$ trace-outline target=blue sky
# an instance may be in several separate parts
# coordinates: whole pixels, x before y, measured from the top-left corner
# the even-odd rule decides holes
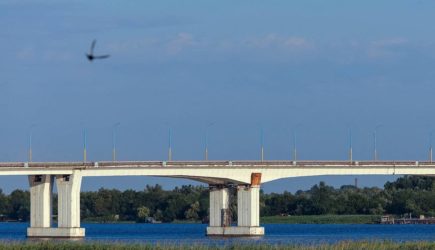
[[[426,160],[429,144],[429,133],[434,127],[435,30],[435,2],[431,1],[129,1],[4,1],[0,3],[0,43],[2,50],[0,71],[0,161],[25,161],[27,157],[27,142],[30,128],[33,123],[33,141],[34,161],[81,161],[83,127],[88,130],[88,159],[95,161],[111,159],[111,135],[113,125],[118,122],[118,159],[123,160],[159,160],[167,158],[167,131],[170,126],[173,132],[173,155],[176,160],[203,159],[205,127],[211,122],[215,123],[209,130],[210,159],[259,159],[260,129],[264,129],[266,159],[290,159],[292,133],[296,130],[299,159],[346,159],[348,147],[348,128],[352,127],[354,158],[360,160],[372,159],[373,130],[379,123],[378,146],[380,159]],[[160,183],[169,188],[189,181],[135,177],[131,178],[94,178],[85,180],[83,190],[92,190],[101,187],[133,188],[140,189],[147,184]],[[289,179],[264,185],[266,191],[294,190],[307,188],[321,180],[336,185],[353,184],[354,176]],[[93,39],[97,39],[96,53],[110,53],[111,59],[89,63],[84,56]],[[6,191],[27,186],[24,177],[0,177],[1,188]],[[360,177],[361,185],[381,185],[395,176]]]

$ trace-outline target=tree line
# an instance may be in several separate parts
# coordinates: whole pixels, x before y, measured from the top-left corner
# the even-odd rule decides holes
[[[412,176],[404,176],[393,182],[387,182],[383,188],[358,188],[354,186],[347,185],[336,188],[321,182],[304,191],[276,193],[260,193],[260,208],[261,216],[285,215],[364,214],[378,215],[387,214],[397,215],[410,214],[416,216],[423,215],[431,217],[435,215],[435,181],[432,177]],[[164,191],[160,185],[151,186],[147,185],[143,191],[107,189],[102,188],[97,191],[81,192],[81,214],[82,220],[93,221],[135,221],[140,222],[153,221],[172,222],[178,220],[201,221],[207,221],[209,206],[209,192],[207,187],[187,185]],[[29,221],[30,199],[28,191],[16,190],[7,195],[0,190],[0,220]],[[230,209],[233,214],[233,218],[237,219],[236,188],[230,189],[231,197]],[[57,194],[53,196],[53,214],[57,214]]]

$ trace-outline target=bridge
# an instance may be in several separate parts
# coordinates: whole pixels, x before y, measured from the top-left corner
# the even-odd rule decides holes
[[[264,235],[264,228],[260,226],[259,217],[259,193],[261,184],[283,178],[309,176],[336,175],[417,175],[430,176],[435,174],[435,164],[427,161],[145,161],[122,162],[10,162],[0,163],[0,175],[27,175],[29,180],[31,204],[30,226],[27,230],[27,237],[56,238],[54,237],[70,238],[85,237],[85,229],[80,227],[80,194],[82,177],[103,176],[150,176],[180,178],[190,179],[208,184],[210,189],[210,220],[206,231],[206,235],[233,236],[253,236]],[[232,227],[228,221],[229,195],[229,186],[237,186],[237,225]],[[58,192],[58,219],[57,228],[52,225],[52,196],[54,183]]]

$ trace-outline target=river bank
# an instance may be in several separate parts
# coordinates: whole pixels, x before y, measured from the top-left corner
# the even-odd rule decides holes
[[[307,215],[305,216],[275,216],[261,217],[260,222],[270,224],[379,224],[381,216],[377,215]]]
[[[377,215],[307,215],[303,216],[268,216],[260,218],[260,223],[263,224],[379,224],[381,216]],[[104,219],[93,218],[92,220],[83,220],[82,223],[111,223],[116,224],[137,223],[134,221],[116,221]],[[195,224],[202,223],[201,221],[183,220],[174,220],[171,224]]]
[[[263,224],[380,224],[381,215],[367,215],[363,214],[349,215],[334,215],[329,214],[327,215],[309,215],[287,216],[266,216],[260,218],[260,223]],[[90,220],[83,220],[82,223],[102,223],[125,224],[138,223],[133,221],[118,221],[108,220],[105,218],[101,219],[97,218],[94,218]],[[201,224],[203,221],[181,220],[175,220],[169,223],[173,224]]]
[[[266,216],[260,218],[260,223],[263,224],[379,224],[381,216],[377,215],[307,215],[303,216]],[[91,218],[82,220],[82,223],[95,224],[131,224],[140,223],[135,221],[121,220],[113,220],[105,218]],[[174,220],[168,224],[202,224],[202,221],[184,220]],[[30,223],[27,221],[14,221],[0,221],[4,223]],[[55,220],[54,223],[58,223]],[[163,222],[157,222],[158,224]]]

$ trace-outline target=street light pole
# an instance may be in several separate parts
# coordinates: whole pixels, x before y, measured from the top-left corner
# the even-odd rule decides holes
[[[32,162],[32,131],[30,131],[29,139],[29,143],[28,156],[28,161],[31,162]]]
[[[83,161],[86,162],[87,162],[87,132],[85,127],[83,130]]]
[[[383,125],[377,125],[374,130],[373,134],[374,142],[374,160],[377,161],[378,159],[377,144],[377,132],[378,128],[379,128]]]
[[[172,134],[171,127],[169,127],[168,132],[168,160],[171,161],[172,161]]]
[[[264,132],[262,127],[261,130],[261,161],[264,161]]]
[[[353,157],[352,142],[352,129],[350,126],[349,131],[349,159],[351,163],[353,161]]]
[[[432,132],[430,132],[429,137],[429,160],[431,164],[433,160],[432,155],[432,150],[433,152],[432,147]]]
[[[112,161],[115,162],[116,160],[116,131],[118,126],[119,128],[120,122],[118,122],[113,125],[112,134]]]
[[[296,131],[293,131],[293,160],[296,161],[297,159],[297,154],[296,139]]]
[[[32,149],[33,129],[35,126],[35,124],[32,124],[29,129],[29,133],[28,150],[28,162],[32,162],[33,154]]]

